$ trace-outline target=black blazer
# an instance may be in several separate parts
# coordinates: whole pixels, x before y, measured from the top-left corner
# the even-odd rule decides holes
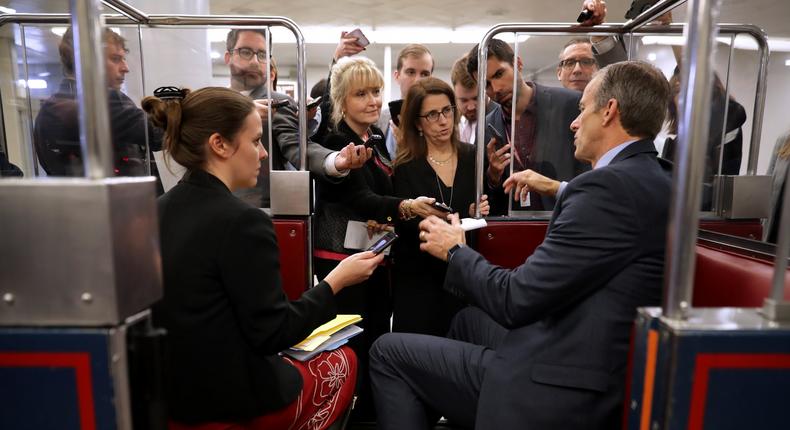
[[[339,252],[350,252],[341,247],[344,241],[347,222],[351,220],[361,221],[374,220],[380,223],[391,223],[398,218],[398,206],[403,199],[394,197],[391,175],[385,171],[390,163],[385,143],[382,139],[374,150],[374,155],[360,168],[351,170],[347,178],[340,183],[316,182],[317,194],[316,247]],[[364,144],[360,137],[342,120],[336,127],[336,131],[328,135],[322,144],[331,150],[340,150],[351,142],[358,146]],[[382,131],[372,125],[370,133],[383,135]]]
[[[486,372],[479,399],[476,428],[597,429],[619,428],[619,413],[621,409],[630,332],[638,307],[656,305],[660,302],[671,182],[668,164],[656,158],[656,151],[650,139],[632,143],[615,158],[610,165],[582,174],[568,183],[555,208],[545,240],[521,266],[512,270],[495,267],[468,246],[455,252],[449,263],[445,288],[463,295],[474,305],[482,309],[509,331]]]
[[[545,176],[560,181],[567,181],[590,169],[590,165],[575,159],[574,133],[570,129],[570,125],[579,114],[579,103],[581,96],[580,92],[562,88],[550,87],[534,84],[534,90],[533,97],[536,97],[537,108],[533,166],[533,170]],[[491,111],[486,117],[486,123],[491,125],[505,137],[510,129],[510,123],[505,123],[502,113],[501,106]],[[549,196],[540,196],[545,210],[553,210],[555,199]],[[502,196],[490,196],[497,206],[503,206],[507,209],[507,200],[502,201]],[[490,132],[486,127],[485,143],[489,142],[492,136]],[[508,177],[509,166],[503,176],[502,181]],[[504,142],[498,142],[497,147],[503,146]]]
[[[330,286],[324,282],[307,291],[298,301],[289,302],[281,287],[278,246],[271,220],[264,212],[237,199],[220,180],[204,171],[196,170],[190,172],[178,185],[159,199],[159,215],[164,283],[164,298],[157,310],[157,317],[167,330],[167,394],[170,418],[187,423],[245,420],[284,407],[296,398],[303,384],[298,371],[278,356],[278,352],[301,341],[315,328],[335,316],[334,298]]]

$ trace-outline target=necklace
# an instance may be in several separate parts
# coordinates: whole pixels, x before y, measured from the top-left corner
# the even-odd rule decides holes
[[[435,172],[436,179],[438,191],[443,204],[444,204],[449,207],[451,207],[453,198],[454,191],[454,187],[449,187],[451,192],[450,193],[450,197],[449,202],[446,202],[444,198],[442,189],[442,185],[439,178],[438,173]]]
[[[449,157],[444,160],[438,160],[433,157],[429,154],[427,156],[428,160],[433,163],[440,166],[443,166],[450,162],[452,158],[452,152]]]

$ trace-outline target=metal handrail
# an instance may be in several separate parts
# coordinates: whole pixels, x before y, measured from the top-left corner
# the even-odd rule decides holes
[[[148,22],[148,15],[131,5],[121,0],[102,0],[102,3],[116,10],[132,19],[134,19],[137,23],[144,24]]]
[[[686,0],[661,0],[639,15],[623,24],[623,28],[624,32],[631,32],[649,23],[662,15],[680,5],[686,3]]]
[[[501,23],[490,28],[480,42],[478,52],[478,82],[485,82],[484,76],[487,70],[487,48],[490,40],[500,33],[509,33],[568,36],[581,34],[607,36],[631,33],[638,34],[680,34],[684,28],[684,24],[675,24],[635,28],[631,30],[625,30],[626,23],[609,24],[590,27],[582,27],[575,23]],[[765,31],[758,26],[746,24],[728,24],[718,24],[719,34],[730,35],[747,34],[756,41],[760,58],[759,62],[753,114],[751,139],[747,164],[747,175],[755,175],[757,167],[767,87],[768,62],[770,53]],[[485,153],[484,145],[478,145],[476,159],[476,202],[480,199],[483,189],[483,180],[482,169]],[[479,110],[477,121],[477,136],[484,136],[485,128],[485,110]],[[478,105],[485,106],[485,86],[478,85]],[[476,210],[475,216],[480,218],[480,211]]]
[[[292,31],[296,39],[297,49],[297,91],[300,96],[298,102],[299,145],[300,153],[299,170],[307,170],[307,139],[306,92],[307,86],[305,68],[305,41],[302,31],[294,21],[285,17],[245,16],[221,15],[174,15],[161,14],[147,16],[147,21],[143,24],[149,27],[176,26],[282,26]],[[15,14],[0,14],[0,27],[6,24],[70,24],[71,14]],[[109,24],[139,24],[125,15],[105,15],[105,22]]]

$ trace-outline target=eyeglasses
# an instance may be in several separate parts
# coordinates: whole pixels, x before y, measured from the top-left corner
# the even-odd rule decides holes
[[[448,105],[440,111],[435,110],[431,111],[424,115],[419,115],[419,117],[424,118],[431,122],[437,122],[440,115],[446,119],[452,118],[456,107],[453,105]]]
[[[267,55],[267,51],[265,50],[256,51],[250,48],[237,48],[230,51],[232,52],[236,52],[242,59],[247,60],[252,60],[253,56],[255,56],[259,62],[265,62]]]
[[[589,68],[597,65],[597,60],[588,58],[581,59],[568,59],[559,61],[559,66],[565,69],[573,69],[577,63],[583,68]]]

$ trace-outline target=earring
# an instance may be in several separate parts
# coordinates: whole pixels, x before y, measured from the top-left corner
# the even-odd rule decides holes
[[[423,132],[422,130],[418,130],[419,137],[420,136],[422,137],[423,136]]]

